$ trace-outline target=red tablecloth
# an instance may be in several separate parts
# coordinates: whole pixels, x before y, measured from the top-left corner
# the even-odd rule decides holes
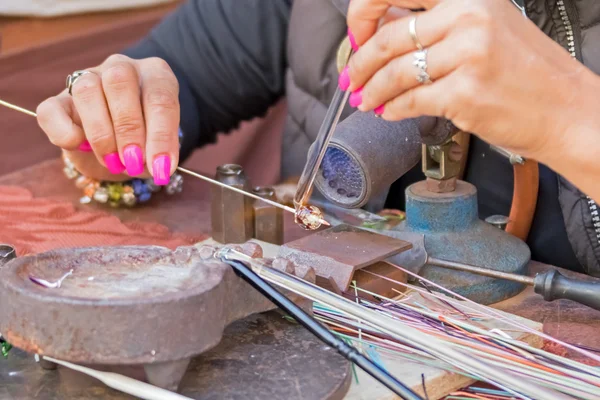
[[[71,203],[41,198],[34,198],[27,189],[10,186],[0,186],[0,241],[16,247],[18,256],[37,253],[60,248],[122,245],[157,245],[172,248],[183,245],[193,244],[207,237],[205,236],[170,232],[166,226],[151,222],[121,222],[117,217],[98,210],[77,210]]]

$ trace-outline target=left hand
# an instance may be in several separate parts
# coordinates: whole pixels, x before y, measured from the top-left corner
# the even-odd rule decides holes
[[[590,90],[590,80],[596,83],[597,77],[524,17],[509,0],[351,0],[348,16],[348,25],[359,48],[350,60],[348,70],[351,91],[363,90],[353,98],[361,111],[377,110],[385,120],[397,120],[425,115],[444,117],[452,121],[459,129],[476,134],[486,141],[527,157],[539,159],[542,154],[559,149],[569,141],[567,131],[575,119],[589,117],[581,106],[581,94]],[[427,70],[433,84],[420,84],[416,79],[418,70],[413,64],[416,47],[409,33],[410,16],[386,23],[378,29],[379,21],[392,6],[411,8],[426,8],[424,12],[418,13],[416,28],[418,39],[427,51]]]

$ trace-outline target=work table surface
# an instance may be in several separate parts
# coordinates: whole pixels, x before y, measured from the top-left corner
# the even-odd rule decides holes
[[[81,195],[80,189],[75,188],[73,182],[66,179],[62,172],[62,162],[58,160],[50,160],[22,170],[0,177],[0,185],[14,185],[23,187],[31,191],[34,196],[70,201],[84,209],[95,208],[112,213],[125,222],[134,221],[144,221],[157,222],[166,226],[173,231],[193,234],[210,233],[210,185],[203,181],[189,177],[185,178],[184,189],[180,195],[172,197],[159,196],[143,207],[127,209],[113,209],[99,204],[81,205],[77,202]],[[529,288],[522,293],[494,306],[500,309],[544,324],[545,332],[566,342],[600,348],[600,312],[567,300],[546,302]],[[308,234],[293,224],[292,215],[286,215],[285,241],[291,241]],[[530,275],[552,267],[533,261],[530,266]],[[582,277],[581,275],[561,270],[564,274]]]

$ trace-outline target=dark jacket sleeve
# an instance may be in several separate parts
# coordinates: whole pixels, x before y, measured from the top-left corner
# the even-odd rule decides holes
[[[182,156],[199,146],[216,141],[217,133],[230,131],[238,126],[239,122],[263,115],[284,93],[285,84],[287,30],[292,0],[189,0],[164,20],[144,39],[134,47],[123,53],[137,59],[156,56],[165,59],[174,71],[180,83],[181,128],[184,133]]]

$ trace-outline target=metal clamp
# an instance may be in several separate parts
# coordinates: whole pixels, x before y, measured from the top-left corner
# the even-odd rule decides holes
[[[462,146],[450,139],[441,145],[427,145],[423,144],[422,151],[422,168],[423,172],[427,178],[428,185],[428,190],[432,192],[439,193],[451,192],[455,190],[456,181],[461,169],[461,160],[463,156]]]

